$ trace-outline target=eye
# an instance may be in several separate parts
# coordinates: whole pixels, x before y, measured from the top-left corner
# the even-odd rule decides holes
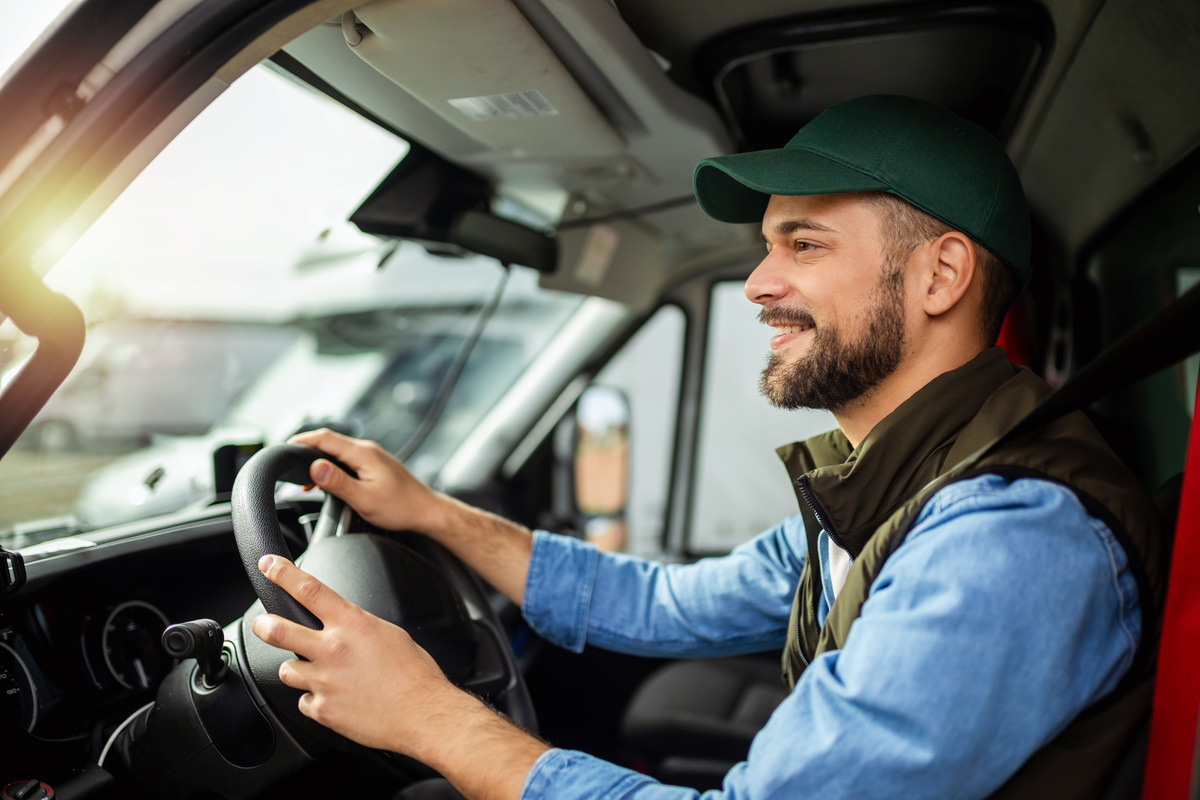
[[[808,252],[814,249],[817,246],[810,242],[801,240],[797,240],[793,246],[794,251],[799,252]]]

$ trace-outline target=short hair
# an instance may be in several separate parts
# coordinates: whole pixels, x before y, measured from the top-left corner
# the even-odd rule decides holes
[[[883,191],[864,192],[868,202],[878,211],[885,240],[885,256],[896,265],[903,264],[918,246],[955,229],[950,225],[896,196]],[[982,279],[981,330],[986,346],[997,342],[1004,319],[1018,292],[1012,270],[997,256],[972,238],[976,246],[978,271]]]

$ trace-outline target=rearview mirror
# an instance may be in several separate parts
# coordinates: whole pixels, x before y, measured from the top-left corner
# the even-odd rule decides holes
[[[365,233],[411,240],[420,243],[431,253],[447,256],[463,256],[474,253],[495,258],[503,263],[526,266],[544,273],[553,273],[557,265],[558,247],[556,240],[546,233],[494,215],[489,210],[495,189],[485,177],[450,162],[429,150],[413,144],[409,153],[348,219]]]

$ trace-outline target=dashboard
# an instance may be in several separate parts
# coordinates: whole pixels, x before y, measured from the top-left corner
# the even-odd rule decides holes
[[[145,790],[157,797],[185,796],[194,786],[204,796],[272,798],[296,796],[314,776],[334,781],[346,769],[373,774],[394,794],[394,788],[433,773],[415,762],[369,753],[317,759],[331,745],[303,725],[290,730],[286,703],[272,702],[275,683],[250,678],[252,664],[277,657],[255,639],[243,643],[239,621],[256,600],[236,546],[229,504],[219,504],[21,547],[28,577],[26,584],[0,605],[0,787],[42,780],[64,800],[107,797]],[[527,727],[537,729],[536,718],[521,663],[513,653],[512,606],[444,549],[415,534],[353,529],[349,532],[376,533],[374,537],[323,540],[310,554],[321,564],[376,553],[397,559],[390,573],[405,576],[394,597],[451,665],[462,668],[461,684]],[[232,677],[214,687],[203,687],[162,650],[161,637],[168,624],[210,618],[226,629],[225,649],[235,666]],[[292,555],[305,551],[324,497],[315,491],[301,500],[276,500],[277,517]],[[338,520],[349,527],[363,524],[346,510]],[[248,757],[239,747],[271,741]]]
[[[114,730],[135,711],[154,700],[158,686],[176,662],[162,650],[161,636],[168,624],[202,618],[214,619],[223,626],[240,618],[255,599],[235,545],[228,505],[184,515],[71,538],[27,557],[28,584],[0,606],[0,742],[0,785],[25,777],[51,777],[96,761]],[[280,520],[293,551],[303,546],[302,518],[318,509],[320,504],[296,503],[280,509]]]
[[[18,612],[4,615],[4,625],[0,630],[0,713],[8,726],[53,738],[83,735],[88,719],[96,710],[123,705],[155,687],[172,667],[172,659],[163,652],[158,642],[169,621],[165,612],[153,603],[90,592],[65,598],[49,598],[31,603]]]

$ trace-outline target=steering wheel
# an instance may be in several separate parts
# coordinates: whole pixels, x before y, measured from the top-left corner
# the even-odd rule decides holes
[[[290,557],[277,514],[274,495],[277,480],[309,485],[309,465],[326,454],[306,446],[287,444],[267,448],[254,455],[237,475],[232,494],[233,529],[241,560],[258,598],[225,641],[229,677],[215,688],[203,685],[194,660],[182,660],[161,684],[156,703],[127,720],[128,729],[115,746],[129,776],[157,796],[180,796],[206,788],[226,798],[247,797],[329,749],[356,750],[361,748],[303,715],[297,707],[301,692],[283,684],[277,675],[281,664],[295,655],[264,643],[250,631],[251,621],[265,610],[312,628],[322,627],[308,610],[259,572],[256,562],[266,553]],[[527,688],[499,621],[478,578],[441,546],[417,534],[350,533],[336,529],[343,503],[326,502],[313,538],[296,563],[348,600],[401,627],[431,655],[451,681],[484,697],[489,697],[520,724],[537,729]]]
[[[416,642],[430,652],[449,679],[462,685],[474,674],[479,635],[459,591],[428,555],[388,537],[365,533],[316,537],[296,563],[342,596],[370,612],[407,630]],[[322,451],[303,445],[285,444],[262,449],[243,466],[235,481],[232,496],[234,534],[243,566],[264,609],[317,630],[322,625],[307,609],[278,586],[266,579],[256,567],[260,556],[270,553],[290,558],[276,512],[274,496],[276,481],[310,484],[309,467],[316,458],[328,458]],[[302,716],[295,704],[301,694],[278,681],[278,666],[293,655],[263,643],[248,628],[258,610],[254,606],[244,615],[242,643],[253,678],[276,710],[314,737],[336,746],[344,746],[344,740]],[[316,529],[332,532],[337,504],[325,504]]]
[[[258,560],[265,554],[279,555],[292,560],[277,517],[274,500],[276,483],[282,481],[303,485],[311,484],[309,469],[314,460],[325,457],[353,476],[354,471],[314,448],[305,445],[283,444],[262,450],[247,461],[236,477],[231,498],[235,539],[244,568],[256,593],[266,611],[316,630],[322,625],[306,608],[261,573],[257,566]],[[332,504],[322,508],[318,529],[325,528],[322,523],[335,513]]]

